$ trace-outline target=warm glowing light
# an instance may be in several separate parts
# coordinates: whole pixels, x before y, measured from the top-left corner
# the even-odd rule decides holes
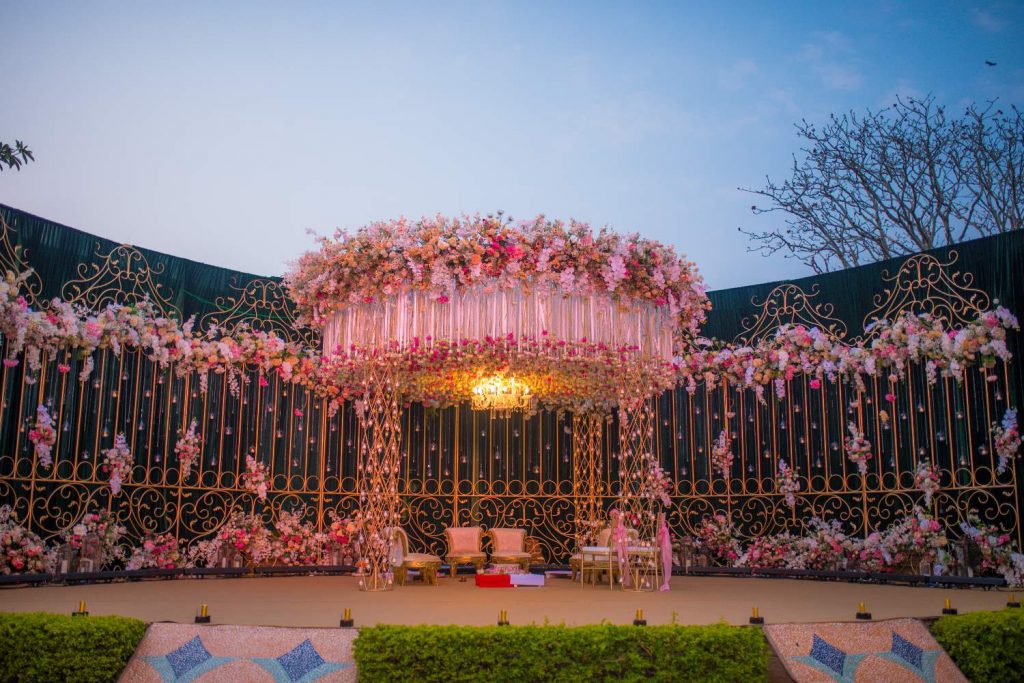
[[[482,381],[472,388],[471,405],[472,409],[478,411],[489,411],[507,414],[515,412],[528,412],[533,410],[535,397],[528,385],[512,377],[493,376]]]

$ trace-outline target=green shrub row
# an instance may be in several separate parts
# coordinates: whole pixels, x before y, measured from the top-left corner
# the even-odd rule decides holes
[[[600,625],[574,627],[542,626],[465,627],[461,626],[379,626],[363,628],[354,643],[354,657],[360,681],[441,681],[448,683],[485,680],[494,682],[567,681],[758,681],[766,678],[769,649],[760,629],[717,624],[709,626],[655,626],[647,627]]]
[[[71,681],[76,682],[109,682],[117,679],[145,632],[147,624],[136,619],[113,616],[81,617],[40,613],[0,613],[0,681],[23,682]]]
[[[936,639],[967,677],[975,683],[1015,682],[1024,679],[1024,609],[1017,608],[993,612],[978,612],[957,616],[945,616],[934,622],[931,630]]]

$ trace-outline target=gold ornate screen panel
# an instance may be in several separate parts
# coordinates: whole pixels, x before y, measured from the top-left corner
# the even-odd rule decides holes
[[[200,392],[197,376],[181,378],[132,352],[117,356],[104,351],[88,381],[78,382],[81,362],[70,353],[44,359],[43,370],[26,378],[24,364],[0,368],[0,499],[43,536],[53,538],[91,507],[114,509],[136,539],[148,531],[170,531],[190,541],[211,535],[235,508],[274,514],[276,510],[305,507],[307,518],[322,526],[332,510],[349,517],[357,508],[356,456],[360,436],[351,406],[330,417],[325,405],[305,390],[273,379],[262,387],[254,374],[234,397],[220,375],[210,375],[207,393]],[[851,385],[825,383],[817,390],[801,377],[788,383],[782,399],[769,392],[761,404],[751,392],[728,386],[666,393],[654,402],[654,447],[675,482],[670,523],[676,533],[691,533],[704,514],[727,511],[745,535],[758,535],[801,526],[812,514],[838,518],[857,533],[869,533],[922,499],[912,482],[915,465],[925,457],[940,467],[943,491],[932,500],[933,511],[953,526],[971,509],[1021,536],[1016,469],[997,475],[989,428],[1010,405],[1011,377],[1001,365],[990,382],[973,369],[962,383],[944,379],[929,386],[922,368],[913,368],[905,381],[870,381],[864,394]],[[438,410],[415,405],[403,410],[401,498],[406,528],[415,547],[443,554],[446,525],[524,526],[550,561],[567,561],[576,534],[572,415],[501,418],[460,407]],[[894,274],[885,273],[872,317],[891,316],[905,310],[929,310],[956,324],[989,303],[967,273],[954,272],[956,253],[945,260],[913,256]],[[135,250],[119,246],[95,266],[79,268],[81,278],[64,286],[65,295],[94,305],[146,295],[168,307],[174,295],[154,280],[148,265]],[[759,312],[744,323],[743,341],[758,340],[788,321],[816,325],[841,338],[850,333],[817,291],[784,284],[754,304]],[[268,325],[275,330],[290,315],[275,287],[255,281],[226,296],[202,323]],[[114,498],[97,463],[118,432],[124,432],[136,460],[130,483]],[[57,431],[53,468],[39,469],[26,434],[40,402],[51,408]],[[618,484],[617,423],[604,423],[598,504],[605,510],[615,504]],[[855,422],[878,451],[863,480],[842,453],[845,424]],[[269,464],[272,482],[268,505],[261,504],[239,485],[239,475],[250,452]],[[193,418],[204,439],[202,457],[186,480],[180,478],[173,445]],[[728,484],[708,466],[712,443],[722,430],[732,433],[736,457]],[[788,509],[774,484],[780,458],[791,464],[803,484],[794,509]],[[19,253],[3,251],[4,264]]]

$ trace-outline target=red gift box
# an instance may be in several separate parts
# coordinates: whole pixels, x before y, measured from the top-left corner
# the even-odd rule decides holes
[[[475,577],[476,586],[479,587],[491,588],[512,587],[510,576],[506,574],[476,574]]]

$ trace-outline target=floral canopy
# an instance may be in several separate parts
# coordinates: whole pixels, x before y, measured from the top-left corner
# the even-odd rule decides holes
[[[501,214],[372,223],[352,235],[338,231],[333,238],[320,238],[320,249],[304,254],[285,278],[302,320],[323,328],[324,379],[343,392],[355,391],[369,369],[389,371],[404,399],[438,406],[470,399],[474,387],[489,377],[511,377],[528,386],[543,407],[581,412],[602,411],[664,391],[675,383],[673,358],[685,350],[703,322],[710,306],[700,273],[669,246],[631,234],[621,235],[605,229],[595,232],[585,223],[537,219],[515,222]]]

